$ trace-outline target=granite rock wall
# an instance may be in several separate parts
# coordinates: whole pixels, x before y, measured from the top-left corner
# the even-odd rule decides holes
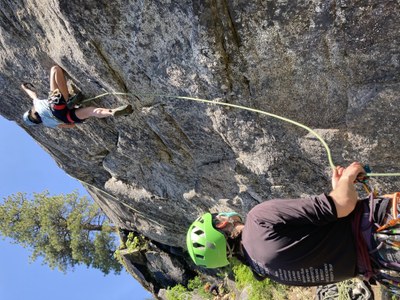
[[[141,283],[156,294],[160,288],[187,280],[195,269],[185,253],[185,231],[192,220],[205,211],[236,210],[244,214],[257,203],[276,197],[296,197],[329,191],[330,171],[324,147],[310,133],[293,125],[251,112],[159,96],[154,94],[190,96],[248,106],[291,118],[316,130],[329,143],[335,164],[344,165],[356,160],[369,164],[374,172],[398,172],[400,155],[398,138],[400,75],[400,2],[391,0],[319,0],[301,1],[273,0],[268,1],[220,0],[145,1],[141,0],[116,1],[94,0],[3,0],[0,5],[0,115],[21,125],[54,159],[61,168],[84,184],[112,221],[122,228],[142,234],[152,243],[151,251],[132,264]],[[49,89],[48,72],[53,64],[61,65],[87,98],[107,92],[137,93],[136,96],[108,96],[97,99],[93,105],[108,107],[131,103],[135,110],[131,116],[98,120],[92,119],[74,129],[58,130],[41,127],[24,127],[20,116],[30,107],[30,100],[18,86],[28,80],[36,86],[40,97],[45,98]],[[371,178],[372,183],[386,192],[398,190],[399,178]]]

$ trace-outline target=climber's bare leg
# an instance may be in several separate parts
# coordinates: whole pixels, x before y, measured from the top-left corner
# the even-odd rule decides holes
[[[125,116],[130,114],[134,112],[133,111],[132,105],[128,104],[130,105],[123,105],[119,107],[112,109],[102,108],[92,107],[94,106],[89,107],[79,108],[75,110],[75,114],[79,119],[83,120],[91,117],[102,118],[113,116],[116,117],[121,116]]]
[[[69,98],[69,94],[65,76],[64,71],[60,66],[56,65],[51,68],[50,75],[50,88],[51,92],[57,89],[60,91],[66,102]]]
[[[85,108],[80,108],[76,109],[75,113],[78,118],[82,120],[92,117],[101,118],[109,117],[113,115],[113,109],[100,108],[94,107],[83,107]]]

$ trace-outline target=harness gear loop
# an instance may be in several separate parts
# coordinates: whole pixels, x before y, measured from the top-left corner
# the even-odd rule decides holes
[[[391,207],[392,217],[394,219],[387,221],[387,223],[380,227],[375,231],[380,232],[386,229],[398,225],[396,224],[400,224],[399,212],[398,211],[398,206],[400,203],[400,192],[394,192],[396,193],[383,195],[383,197],[387,198],[392,199],[392,209]]]
[[[52,111],[60,111],[64,110],[68,108],[69,109],[65,112],[65,116],[69,123],[69,124],[73,124],[76,122],[72,119],[71,114],[71,112],[66,101],[67,101],[63,96],[59,90],[60,89],[54,89],[50,94],[48,100],[49,105]],[[58,120],[60,119],[55,116],[54,117]],[[66,122],[62,120],[61,120],[59,121]]]
[[[50,93],[48,100],[49,104],[54,105],[59,105],[63,97],[61,93],[57,88]]]

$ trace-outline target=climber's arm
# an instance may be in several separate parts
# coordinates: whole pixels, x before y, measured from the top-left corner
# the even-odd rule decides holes
[[[75,126],[75,124],[60,124],[56,127],[63,129],[74,128]]]
[[[35,92],[26,86],[30,85],[32,84],[24,83],[21,86],[21,87],[28,95],[32,100],[37,99],[37,95],[36,92]]]

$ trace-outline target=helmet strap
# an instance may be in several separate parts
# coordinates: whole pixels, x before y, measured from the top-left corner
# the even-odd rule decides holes
[[[225,243],[227,244],[227,251],[228,249],[227,253],[227,257],[229,258],[232,258],[234,253],[234,245],[231,247],[229,243],[230,242]]]

